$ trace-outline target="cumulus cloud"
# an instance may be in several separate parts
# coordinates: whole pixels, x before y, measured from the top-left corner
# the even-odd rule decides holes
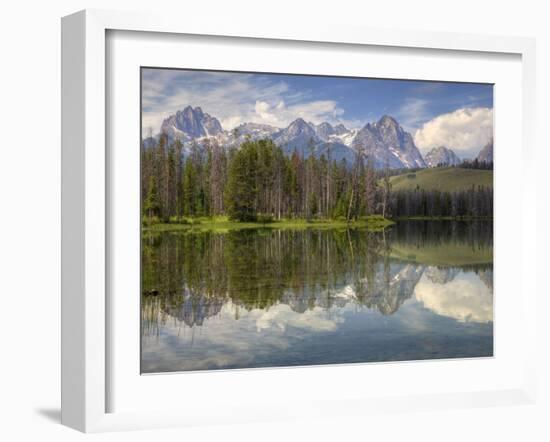
[[[462,108],[450,113],[440,115],[423,124],[421,128],[416,131],[414,138],[416,144],[422,151],[426,152],[432,148],[443,145],[456,151],[459,156],[465,157],[474,155],[493,137],[493,108],[479,107],[477,108]]]
[[[208,369],[218,367],[254,365],[254,358],[269,351],[278,352],[288,349],[290,341],[297,337],[304,337],[309,333],[334,331],[345,321],[343,309],[329,312],[319,306],[303,313],[295,312],[287,304],[276,304],[267,309],[258,309],[246,310],[229,301],[223,307],[218,315],[206,318],[204,324],[208,326],[188,328],[176,319],[163,322],[161,339],[156,335],[143,338],[147,349],[143,354],[145,371],[150,372]],[[262,333],[261,339],[250,339],[252,331]],[[236,311],[240,319],[235,320]]]
[[[337,328],[337,324],[344,321],[343,317],[332,315],[324,309],[319,306],[301,313],[293,311],[288,305],[283,304],[279,304],[267,310],[263,311],[256,320],[256,327],[258,331],[271,329],[275,326],[284,332],[289,327],[314,331],[333,331]]]
[[[259,123],[272,125],[278,127],[283,127],[288,125],[297,118],[301,118],[307,121],[317,124],[327,121],[332,123],[341,122],[340,118],[344,113],[343,109],[339,108],[336,101],[330,100],[319,100],[299,103],[288,106],[282,98],[281,100],[271,102],[256,100],[254,108],[254,114],[248,115],[248,121]]]
[[[450,282],[443,284],[431,281],[425,274],[415,288],[415,296],[418,301],[422,302],[425,307],[438,314],[443,316],[450,317],[462,322],[466,322],[487,323],[493,321],[493,297],[492,292],[488,288],[475,273],[462,273]]]
[[[226,130],[230,129],[247,120],[247,116],[255,114],[254,103],[250,97],[269,102],[277,100],[288,92],[288,85],[282,81],[273,80],[269,81],[264,77],[260,77],[249,74],[226,73],[220,72],[165,70],[152,69],[142,71],[142,127],[145,135],[150,128],[154,133],[159,131],[162,122],[165,118],[189,105],[194,107],[199,106],[206,112],[219,119]]]
[[[188,105],[199,106],[206,112],[219,119],[224,129],[230,130],[244,122],[251,122],[271,125],[284,128],[298,117],[317,124],[325,121],[335,124],[340,122],[354,126],[358,123],[343,119],[344,110],[333,100],[314,100],[308,91],[291,91],[288,84],[274,77],[264,77],[253,74],[165,70],[145,70],[142,79],[142,125],[144,136],[150,129],[154,133],[158,132],[162,122],[165,118]]]

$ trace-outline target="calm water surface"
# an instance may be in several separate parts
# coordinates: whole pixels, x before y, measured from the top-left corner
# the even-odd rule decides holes
[[[225,233],[203,232],[144,233],[142,241],[142,293],[141,297],[142,373],[176,371],[447,358],[493,356],[493,273],[492,222],[406,221],[378,234],[361,229],[253,230],[236,230]]]

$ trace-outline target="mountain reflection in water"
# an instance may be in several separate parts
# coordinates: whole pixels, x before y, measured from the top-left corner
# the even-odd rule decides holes
[[[488,222],[400,222],[388,231],[375,233],[360,229],[236,230],[225,233],[199,232],[144,234],[142,242],[142,372],[155,372],[231,368],[308,365],[334,363],[491,356],[493,351],[492,224]]]

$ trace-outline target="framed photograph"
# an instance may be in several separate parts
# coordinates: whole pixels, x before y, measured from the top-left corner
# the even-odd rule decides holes
[[[536,290],[529,261],[535,250],[535,239],[527,221],[534,216],[534,195],[528,191],[534,157],[534,42],[530,39],[344,28],[255,27],[246,23],[221,24],[198,20],[184,25],[167,17],[99,11],[85,11],[63,18],[62,361],[62,422],[85,432],[356,414],[424,408],[449,408],[532,402],[535,394],[534,343]],[[518,210],[510,214],[509,200],[518,201]]]
[[[141,284],[141,372],[145,373],[435,359],[493,357],[493,84],[469,83],[141,67]]]

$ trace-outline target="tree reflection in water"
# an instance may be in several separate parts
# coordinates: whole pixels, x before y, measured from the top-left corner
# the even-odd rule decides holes
[[[428,308],[437,304],[433,299],[437,291],[426,284],[445,285],[451,283],[461,271],[475,272],[487,288],[491,298],[485,301],[483,318],[492,320],[492,224],[488,222],[419,222],[401,222],[387,232],[371,232],[361,229],[306,229],[300,230],[250,229],[236,230],[223,233],[210,232],[144,233],[142,240],[142,336],[155,336],[169,320],[189,328],[204,326],[206,320],[217,317],[225,306],[231,306],[235,321],[245,312],[257,309],[266,311],[276,305],[287,305],[293,312],[302,313],[318,308],[329,311],[349,304],[377,311],[383,315],[393,315],[414,293],[421,279],[423,291],[430,290],[431,298],[417,292],[417,298]],[[461,320],[481,316],[461,310]],[[438,305],[432,309],[437,313],[454,310]]]

